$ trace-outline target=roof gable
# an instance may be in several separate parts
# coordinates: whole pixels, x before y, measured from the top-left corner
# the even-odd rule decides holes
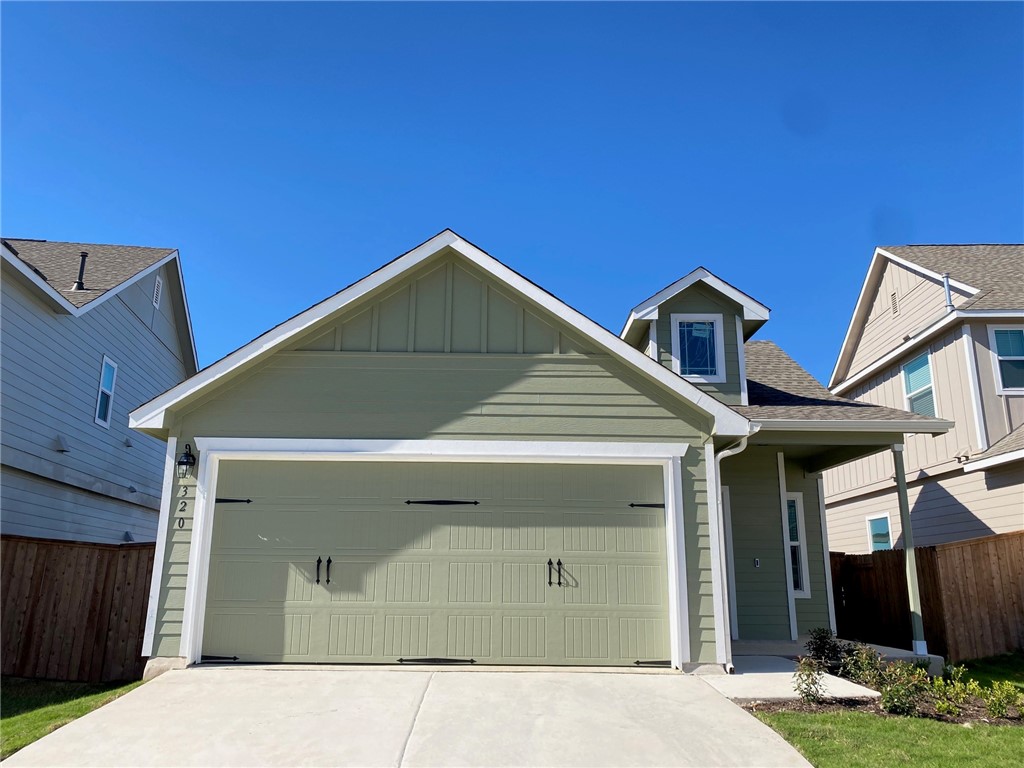
[[[574,329],[577,336],[596,351],[616,358],[661,387],[714,419],[716,434],[742,436],[748,433],[749,422],[732,409],[704,393],[547,292],[451,231],[446,230],[336,294],[270,330],[132,413],[130,423],[132,427],[152,431],[166,429],[165,414],[174,406],[200,396],[225,376],[250,368],[275,350],[313,342],[322,343],[325,322],[331,322],[344,310],[372,297],[384,299],[390,289],[416,269],[451,255],[467,261],[472,271],[476,271],[534,309],[540,320],[547,314]]]

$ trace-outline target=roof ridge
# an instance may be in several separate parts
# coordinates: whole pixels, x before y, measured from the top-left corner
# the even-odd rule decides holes
[[[136,245],[124,243],[99,243],[72,241],[52,241],[44,239],[10,237],[4,236],[2,239],[9,241],[45,243],[57,245],[78,245],[108,247],[123,248],[140,248],[149,250],[178,251],[176,247],[156,246]]]

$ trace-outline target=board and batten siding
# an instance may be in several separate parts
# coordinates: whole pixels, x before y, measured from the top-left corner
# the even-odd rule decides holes
[[[696,283],[659,306],[656,324],[656,334],[659,362],[669,369],[673,370],[672,347],[673,330],[671,318],[672,314],[707,314],[722,315],[723,321],[722,328],[724,339],[726,382],[718,383],[693,382],[695,386],[711,394],[728,405],[741,405],[741,375],[746,375],[740,369],[737,341],[737,316],[742,316],[742,310],[738,305],[702,283]]]
[[[908,494],[916,546],[926,546],[1021,530],[1024,526],[1024,464],[1018,463],[970,473],[956,470],[926,481],[908,483]],[[881,515],[888,516],[892,544],[902,547],[902,531],[894,484],[888,489],[838,502],[828,502],[829,540],[831,550],[853,554],[870,552],[866,518]],[[891,455],[886,454],[891,466]]]
[[[226,381],[173,412],[171,431],[180,446],[198,436],[339,438],[354,439],[441,439],[634,442],[640,441],[677,442],[691,446],[683,458],[684,534],[686,538],[692,660],[710,662],[715,658],[706,485],[703,451],[710,427],[708,418],[665,392],[616,359],[595,353],[573,329],[539,308],[518,300],[468,263],[441,255],[397,284],[390,285],[325,321],[254,367]],[[154,636],[154,656],[179,656],[193,511],[192,503],[169,524]],[[181,482],[194,487],[194,478]]]
[[[3,492],[3,533],[102,542],[122,541],[127,530],[138,540],[153,540],[162,481],[164,443],[128,429],[128,412],[182,380],[187,372],[176,336],[168,338],[163,330],[164,312],[154,312],[150,298],[155,274],[139,282],[149,282],[149,317],[140,317],[119,293],[80,317],[56,313],[5,268],[2,290],[2,376],[3,407],[0,443],[5,468]],[[118,365],[110,429],[94,423],[99,380],[104,354]],[[71,450],[63,453],[56,450],[56,436],[62,436]],[[170,291],[162,301],[166,312],[173,312]],[[172,284],[167,268],[162,269],[165,286]],[[128,286],[124,291],[145,291],[145,286]],[[40,477],[33,482],[24,475]]]
[[[854,400],[908,411],[901,366],[928,350],[931,355],[931,369],[937,417],[953,421],[955,425],[945,434],[935,436],[923,434],[906,436],[906,470],[909,478],[918,471],[944,471],[959,466],[955,457],[966,452],[975,452],[978,448],[975,426],[973,398],[965,362],[964,336],[960,327],[907,354],[881,373],[843,395]],[[875,484],[888,483],[892,475],[891,457],[884,452],[840,466],[825,473],[826,498],[829,502],[839,496],[860,491],[870,491]]]
[[[907,335],[912,335],[944,315],[946,311],[944,286],[941,281],[924,276],[905,267],[887,260],[877,292],[874,297],[868,316],[856,342],[856,350],[850,362],[848,375],[853,375],[887,353]],[[952,289],[953,306],[958,306],[969,298],[968,294]],[[894,314],[892,310],[892,293],[897,295],[898,311]]]

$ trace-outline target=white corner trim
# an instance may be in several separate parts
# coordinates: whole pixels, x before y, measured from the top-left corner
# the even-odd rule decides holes
[[[197,374],[136,409],[130,416],[130,426],[134,428],[163,428],[165,415],[168,408],[202,389],[217,379],[281,346],[286,341],[356,300],[396,278],[448,246],[497,280],[573,327],[599,347],[672,393],[681,397],[715,420],[715,435],[742,436],[748,433],[748,419],[673,373],[649,357],[451,231],[446,230],[340,292],[265,333]]]
[[[963,468],[965,472],[984,470],[997,466],[1019,460],[1024,460],[1024,449],[1012,451],[985,459],[976,460],[967,462]]]
[[[720,314],[690,313],[673,313],[670,317],[670,330],[672,361],[672,369],[677,375],[690,382],[707,383],[723,383],[727,381],[727,368],[725,354],[724,325],[724,316]],[[716,374],[707,376],[690,374],[682,374],[681,369],[681,354],[679,334],[679,325],[685,322],[713,322],[715,341],[716,367]]]
[[[783,576],[786,586],[791,640],[797,640],[798,636],[794,591],[789,572],[790,563],[789,554],[788,523],[787,495],[784,452],[777,452],[778,478],[780,497],[782,548]]]
[[[730,636],[732,640],[739,640],[738,610],[736,594],[735,557],[732,523],[730,490],[728,486],[722,486],[722,507],[725,526],[724,530],[726,546],[726,557],[728,576],[727,591],[729,602],[730,630]]]
[[[969,323],[964,323],[962,330],[962,341],[965,352],[965,364],[971,395],[974,427],[979,452],[987,450],[989,446],[987,432],[984,426],[983,409],[977,363],[977,356],[971,327]]]
[[[404,441],[370,440],[320,440],[196,437],[193,441],[199,453],[192,536],[187,570],[180,653],[190,665],[201,660],[217,480],[220,463],[225,460],[414,461],[510,462],[616,464],[644,464],[662,467],[665,486],[666,561],[669,578],[669,596],[671,663],[678,668],[690,661],[690,636],[686,571],[681,457],[689,446],[682,443],[575,443],[470,440]]]
[[[723,524],[718,498],[719,481],[713,441],[709,440],[705,447],[705,461],[711,564],[712,598],[716,649],[716,663],[725,664],[729,662],[729,642],[730,632],[728,624],[729,613],[726,600],[725,571]]]
[[[743,338],[743,328],[741,319],[737,315],[736,320],[736,333],[738,356],[738,364],[740,383],[741,404],[745,406],[749,405],[748,388],[745,354],[745,342]]]
[[[830,547],[828,538],[827,519],[823,476],[819,474],[816,481],[818,502],[819,506],[826,593],[829,625],[834,636],[837,632],[830,552]]]
[[[158,528],[144,634],[141,656],[152,657],[152,651],[161,586],[168,533],[176,459],[177,436],[170,436],[165,447],[165,457],[163,479],[158,517]]]

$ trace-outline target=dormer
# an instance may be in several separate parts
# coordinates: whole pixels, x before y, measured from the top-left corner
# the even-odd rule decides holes
[[[701,389],[729,405],[748,405],[743,344],[770,318],[770,309],[719,278],[703,267],[700,267],[643,302],[632,310],[620,337]]]

